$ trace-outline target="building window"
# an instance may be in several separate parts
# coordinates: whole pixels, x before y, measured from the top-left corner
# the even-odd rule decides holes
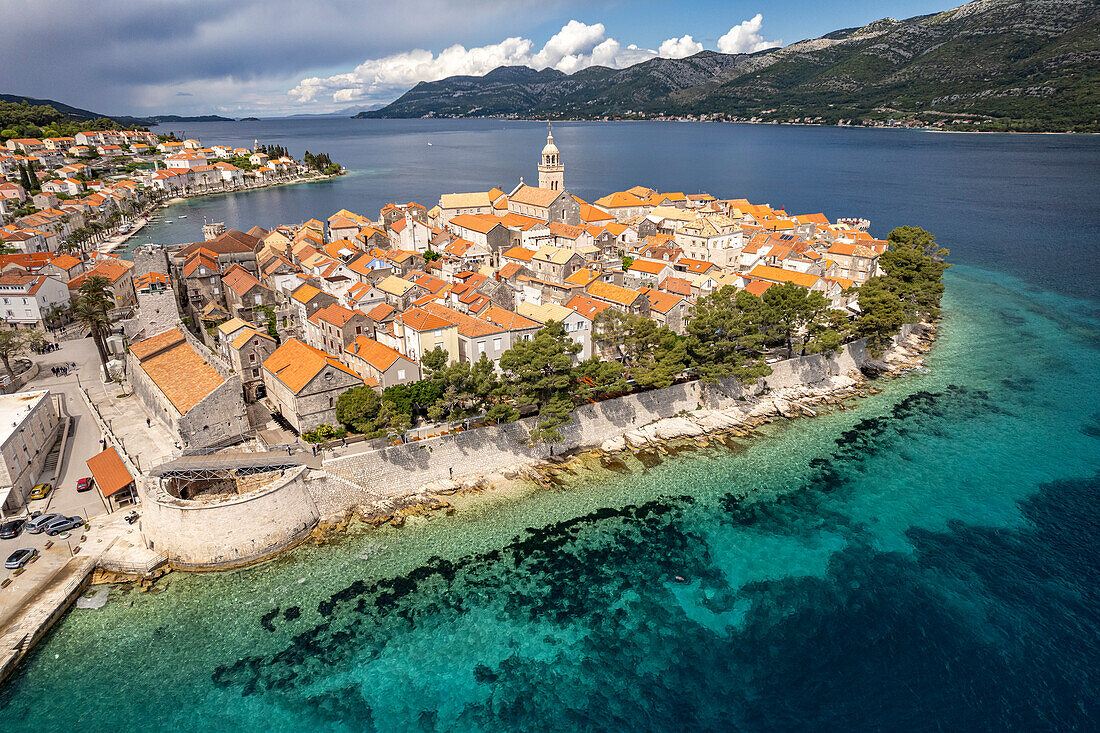
[[[254,354],[250,354],[249,357],[249,361],[251,362],[255,362],[256,358],[256,355]]]
[[[500,351],[502,343],[502,338],[495,338],[493,342],[493,347],[495,351]]]

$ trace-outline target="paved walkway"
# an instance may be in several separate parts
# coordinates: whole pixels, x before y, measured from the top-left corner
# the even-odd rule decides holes
[[[132,393],[122,397],[123,391],[117,384],[106,385],[96,384],[88,388],[89,396],[110,428],[122,443],[122,447],[134,462],[140,471],[148,471],[151,467],[180,454],[181,449],[175,436],[160,422],[151,418],[138,397]]]
[[[100,366],[98,353],[91,338],[60,342],[62,347],[57,351],[42,355],[30,355],[41,366],[38,376],[23,388],[29,390],[46,388],[61,398],[64,410],[73,420],[73,433],[59,462],[59,471],[56,482],[50,474],[43,473],[38,481],[53,481],[55,487],[49,498],[48,511],[89,518],[107,511],[99,493],[94,490],[82,493],[75,492],[77,479],[91,475],[85,461],[102,450],[98,426],[79,393],[78,383],[98,383]],[[62,365],[70,367],[68,376],[55,377],[50,369]],[[75,371],[71,366],[74,362],[78,365]]]
[[[123,518],[129,511],[121,511],[92,518],[89,530],[75,529],[68,538],[50,537],[44,534],[32,535],[25,532],[15,539],[0,540],[4,559],[17,548],[33,547],[39,550],[39,558],[27,566],[22,574],[15,576],[13,571],[0,569],[0,578],[12,578],[14,582],[0,590],[0,635],[22,609],[32,604],[36,596],[53,581],[60,572],[69,572],[81,559],[90,558],[95,561],[110,559],[113,566],[150,563],[156,554],[142,547],[137,524],[127,524]],[[54,545],[48,549],[44,546],[51,541]]]

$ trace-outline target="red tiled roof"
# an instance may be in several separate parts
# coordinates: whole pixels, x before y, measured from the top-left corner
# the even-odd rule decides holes
[[[134,483],[134,478],[130,475],[113,445],[85,461],[94,479],[96,486],[104,498],[108,498]]]

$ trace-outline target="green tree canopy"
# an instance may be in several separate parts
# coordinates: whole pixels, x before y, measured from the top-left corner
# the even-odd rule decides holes
[[[339,396],[336,403],[336,417],[339,422],[355,432],[368,434],[376,432],[379,428],[377,420],[380,413],[382,400],[375,390],[365,385],[355,387],[346,391]]]
[[[821,292],[809,290],[791,283],[773,286],[765,291],[762,298],[765,306],[765,316],[769,329],[785,342],[788,352],[788,358],[793,356],[794,339],[800,332],[824,318],[830,304]]]
[[[6,330],[0,330],[0,362],[2,362],[9,375],[14,378],[15,374],[11,365],[11,360],[16,358],[25,352],[28,345],[24,332]]]
[[[713,384],[722,378],[731,376],[745,382],[754,381],[772,372],[763,359],[765,336],[765,306],[761,299],[744,290],[736,291],[732,286],[725,286],[717,291],[698,300],[694,316],[688,323],[687,354],[691,364],[699,373],[704,383]]]
[[[559,442],[562,438],[558,428],[570,420],[573,407],[570,391],[571,383],[572,355],[580,350],[580,345],[571,339],[560,322],[550,320],[528,341],[521,341],[501,355],[500,367],[519,405],[536,405],[540,408],[538,425],[529,433],[532,441]]]

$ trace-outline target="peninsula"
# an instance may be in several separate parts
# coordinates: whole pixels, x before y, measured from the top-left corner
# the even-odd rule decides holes
[[[615,453],[651,454],[672,439],[707,440],[749,433],[762,422],[812,414],[865,392],[868,375],[916,367],[935,334],[946,254],[922,228],[902,227],[878,240],[865,219],[799,214],[742,199],[634,187],[586,201],[568,192],[565,157],[550,132],[536,158],[537,186],[520,181],[509,190],[444,193],[430,207],[414,202],[387,204],[375,219],[343,208],[326,218],[239,231],[217,223],[203,227],[204,241],[172,246],[143,245],[128,260],[74,250],[0,254],[7,292],[24,293],[39,305],[25,327],[0,344],[8,358],[43,349],[34,327],[92,336],[65,347],[85,349],[82,381],[72,396],[87,409],[81,458],[106,513],[91,517],[81,558],[54,570],[68,583],[20,613],[37,638],[98,568],[110,578],[152,576],[166,569],[223,569],[263,560],[329,526],[344,526],[353,512],[366,521],[401,523],[411,507],[446,507],[443,495],[488,481],[547,480],[546,466],[570,452],[596,450],[612,466]],[[48,467],[49,446],[65,439],[65,414],[52,414],[51,433],[26,471],[7,489],[4,511],[16,515],[36,511],[35,481]],[[205,148],[197,141],[183,141],[158,151],[165,161],[197,158]],[[51,576],[9,579],[30,599]],[[10,373],[17,386],[35,386],[34,365]],[[5,650],[10,667],[29,647],[21,638]],[[328,156],[309,155],[305,165],[325,169]],[[68,491],[51,500],[64,507]]]

